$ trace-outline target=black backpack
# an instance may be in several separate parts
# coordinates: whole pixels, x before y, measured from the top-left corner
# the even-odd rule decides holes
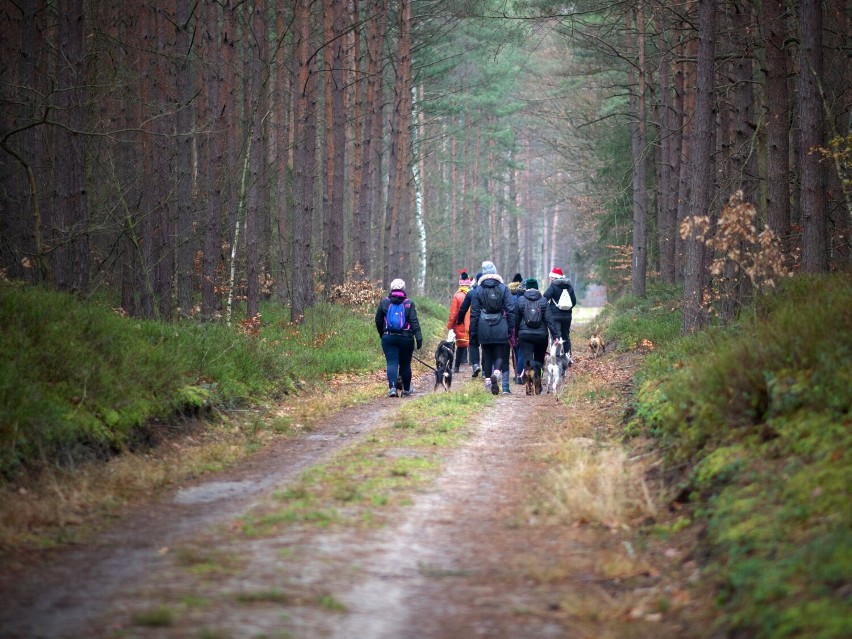
[[[528,328],[535,329],[540,327],[542,323],[542,310],[537,300],[527,300],[524,310],[524,316],[523,318],[525,323]]]
[[[493,314],[498,313],[502,313],[503,307],[503,296],[501,288],[498,284],[497,286],[483,287],[485,292],[483,305],[485,312]]]

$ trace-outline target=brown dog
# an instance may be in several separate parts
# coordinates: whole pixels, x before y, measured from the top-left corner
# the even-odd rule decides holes
[[[525,385],[525,390],[527,395],[540,395],[542,391],[542,372],[541,365],[533,361],[527,360],[523,373],[523,377]]]
[[[596,326],[589,340],[590,358],[598,357],[604,353],[605,353],[605,342],[602,335],[600,334],[599,325]]]

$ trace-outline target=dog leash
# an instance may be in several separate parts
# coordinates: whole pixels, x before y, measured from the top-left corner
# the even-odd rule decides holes
[[[412,358],[420,363],[433,371],[437,370],[433,367],[412,354]]]

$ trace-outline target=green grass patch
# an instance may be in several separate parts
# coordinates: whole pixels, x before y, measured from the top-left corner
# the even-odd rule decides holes
[[[175,613],[171,608],[164,606],[138,612],[133,615],[131,619],[132,623],[137,626],[152,627],[170,627],[175,623],[176,617]]]
[[[318,604],[324,609],[329,611],[342,613],[347,611],[348,609],[343,603],[338,600],[332,595],[328,594],[323,594],[318,599]]]
[[[283,526],[295,524],[309,524],[323,527],[336,524],[379,525],[384,521],[383,514],[391,507],[411,504],[410,493],[438,474],[445,451],[464,442],[470,431],[468,424],[486,406],[493,402],[493,396],[483,392],[459,392],[430,394],[405,403],[392,421],[375,431],[363,441],[339,452],[327,463],[313,467],[303,475],[298,483],[275,493],[280,506],[267,512],[250,515],[243,520],[243,533],[250,536],[272,535]]]
[[[649,284],[647,296],[641,298],[630,294],[624,296],[606,306],[594,323],[607,326],[605,333],[609,348],[611,343],[623,351],[635,349],[644,343],[650,342],[655,347],[668,343],[679,337],[681,324],[680,300],[682,293],[678,287]]]
[[[694,336],[672,340],[647,359],[637,378],[640,382],[633,425],[657,437],[668,452],[668,466],[688,469],[678,478],[694,506],[695,519],[706,527],[705,546],[710,559],[708,573],[717,585],[723,625],[737,635],[764,638],[852,636],[852,610],[848,604],[848,577],[852,572],[852,511],[849,507],[849,489],[852,484],[852,415],[852,279],[847,275],[819,277],[798,276],[786,282],[778,293],[758,299],[750,313],[732,326],[715,328]]]
[[[289,604],[292,598],[284,592],[278,589],[271,589],[267,590],[262,590],[237,593],[236,599],[239,603],[244,604],[273,603],[280,604]]]

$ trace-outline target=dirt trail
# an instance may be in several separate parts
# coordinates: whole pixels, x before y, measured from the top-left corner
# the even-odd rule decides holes
[[[620,539],[596,527],[570,527],[541,514],[538,487],[549,466],[544,451],[555,437],[572,437],[571,415],[582,407],[568,407],[551,396],[527,397],[514,385],[512,396],[502,396],[477,420],[471,437],[445,460],[440,476],[397,513],[394,523],[381,529],[347,529],[294,525],[272,538],[249,539],[231,534],[234,520],[270,498],[273,490],[295,480],[303,471],[366,436],[404,402],[382,399],[368,406],[343,410],[311,433],[272,446],[235,471],[185,486],[167,499],[133,515],[91,545],[56,553],[41,569],[28,572],[24,563],[4,568],[0,581],[0,638],[67,637],[283,637],[345,639],[442,639],[446,637],[539,638],[698,636],[674,618],[627,614],[661,587],[653,570],[631,568],[629,590],[623,579],[601,576],[600,565],[626,555]],[[171,549],[180,546],[200,548],[226,558],[239,555],[245,562],[240,569],[206,578],[181,566]],[[182,615],[165,623],[131,624],[134,613],[174,604],[182,606]],[[479,391],[464,369],[453,392]],[[420,379],[416,388],[431,388],[427,379]],[[238,593],[255,593],[248,601]]]

